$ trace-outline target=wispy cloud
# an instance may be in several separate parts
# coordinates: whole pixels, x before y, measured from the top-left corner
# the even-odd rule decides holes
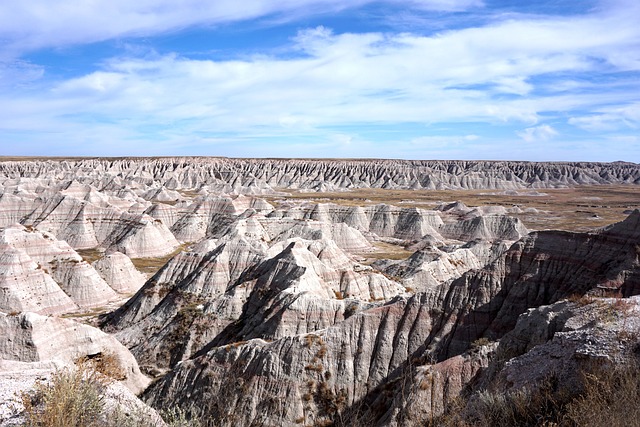
[[[58,0],[23,0],[0,2],[0,37],[7,48],[19,51],[30,49],[80,44],[131,36],[149,36],[193,26],[214,25],[242,21],[275,15],[291,15],[296,16],[331,12],[360,7],[375,0],[282,0],[278,1],[254,0],[237,1],[233,0],[185,0],[177,2],[172,0],[100,0],[90,1]],[[483,6],[481,0],[413,0],[409,1],[387,0],[391,4],[401,4],[427,10],[459,11],[468,8]]]
[[[546,141],[553,137],[558,135],[558,133],[554,128],[549,125],[545,124],[537,126],[527,128],[522,131],[518,132],[517,131],[517,135],[527,142]]]
[[[433,123],[485,124],[497,127],[508,126],[501,143],[509,145],[518,138],[541,142],[558,139],[566,134],[559,123],[590,130],[637,129],[639,119],[638,94],[628,90],[640,72],[640,28],[629,13],[640,9],[634,2],[579,16],[563,17],[524,16],[431,35],[385,32],[340,32],[321,26],[301,30],[276,52],[225,60],[195,59],[175,53],[161,55],[148,50],[102,60],[96,69],[73,78],[42,81],[36,91],[0,90],[0,131],[59,144],[112,154],[148,142],[161,154],[211,144],[216,147],[244,144],[251,153],[254,139],[278,140],[278,148],[306,141],[314,147],[302,150],[300,155],[318,155],[329,149],[356,154],[366,146],[374,156],[376,141],[357,132],[343,132],[340,127],[422,125],[405,140],[403,156],[428,156],[428,149],[447,151],[445,145],[457,143],[461,154],[502,153],[478,132],[458,132],[459,137],[428,135]],[[368,0],[344,3],[336,0],[313,0],[274,2],[180,2],[180,12],[169,1],[105,2],[100,14],[68,0],[55,3],[60,12],[52,17],[47,13],[50,2],[33,1],[0,4],[0,35],[22,48],[83,42],[133,34],[156,33],[185,26],[248,19],[311,6],[329,10],[366,4]],[[470,0],[454,2],[415,0],[412,7],[453,10],[483,6],[480,1]],[[597,76],[616,75],[618,86],[599,91],[597,82],[580,82],[570,77],[575,74]],[[34,79],[42,76],[42,67],[25,64]]]
[[[636,130],[640,128],[640,102],[618,107],[600,109],[597,113],[578,117],[573,117],[568,120],[569,124],[579,127],[588,131],[596,132],[620,130],[623,129],[632,129]]]

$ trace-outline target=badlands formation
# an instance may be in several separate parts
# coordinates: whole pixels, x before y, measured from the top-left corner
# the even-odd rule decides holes
[[[122,372],[106,400],[126,413],[139,414],[148,425],[164,425],[159,414],[178,410],[196,425],[237,426],[368,425],[394,426],[445,425],[455,411],[469,425],[484,425],[479,402],[491,392],[506,396],[543,390],[553,379],[579,398],[585,386],[583,373],[595,365],[610,369],[634,362],[640,342],[640,246],[640,196],[625,201],[624,209],[616,208],[619,222],[582,232],[544,229],[546,193],[580,187],[617,189],[633,196],[640,183],[640,166],[629,163],[559,163],[359,160],[343,161],[200,158],[126,159],[3,159],[0,168],[0,425],[20,425],[25,419],[17,392],[33,390],[34,384],[87,358],[114,357]],[[526,196],[539,201],[539,206],[491,205],[469,206],[457,201],[456,193],[471,190]],[[418,195],[447,190],[449,197],[430,204],[374,202],[361,194],[390,195],[393,190]],[[327,201],[329,193],[345,196]]]

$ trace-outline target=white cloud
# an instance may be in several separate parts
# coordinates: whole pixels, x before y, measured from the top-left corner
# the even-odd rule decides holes
[[[549,125],[544,124],[538,126],[527,128],[520,132],[517,132],[517,135],[527,142],[531,142],[546,141],[558,135],[558,132],[554,128]]]
[[[0,38],[5,46],[19,50],[87,43],[130,36],[148,36],[197,25],[213,25],[247,20],[279,14],[297,16],[318,13],[327,13],[362,6],[375,0],[282,0],[278,1],[258,0],[212,0],[135,0],[97,0],[87,1],[65,0],[21,0],[0,2]],[[482,6],[481,0],[414,0],[407,2],[399,0],[386,0],[391,3],[399,3],[427,10],[457,11]]]
[[[166,123],[189,119],[200,120],[198,127],[206,129],[235,130],[267,126],[290,127],[294,123],[304,123],[306,127],[339,125],[353,123],[390,123],[456,121],[521,122],[533,125],[542,111],[583,108],[589,109],[603,94],[584,96],[566,94],[542,97],[532,96],[534,85],[528,80],[532,77],[557,72],[593,70],[621,45],[626,46],[627,30],[616,28],[601,36],[599,20],[589,18],[550,22],[534,21],[507,22],[486,27],[452,31],[431,37],[408,34],[335,34],[329,29],[321,27],[301,31],[293,40],[292,50],[301,50],[305,55],[294,59],[264,56],[230,61],[193,60],[172,55],[149,58],[113,58],[106,69],[63,82],[54,89],[49,100],[69,99],[77,101],[77,111],[66,111],[70,114],[85,112],[108,116],[135,118]],[[528,98],[493,99],[494,94],[528,95]],[[465,90],[476,85],[486,85],[488,89]]]
[[[40,79],[44,74],[44,67],[24,61],[17,60],[19,61],[7,62],[0,62],[0,87],[5,86],[17,86],[28,83],[32,81]]]
[[[636,129],[640,128],[640,102],[619,107],[602,109],[596,114],[587,115],[578,117],[573,117],[568,120],[569,124],[579,127],[588,131],[596,132],[611,131],[623,129]]]
[[[358,147],[360,139],[335,128],[351,126],[473,122],[528,127],[517,134],[526,141],[545,141],[558,135],[558,131],[547,124],[537,125],[541,117],[564,112],[574,116],[570,124],[596,130],[598,122],[631,128],[638,125],[638,95],[623,85],[603,91],[592,88],[583,94],[569,76],[574,72],[605,73],[627,70],[632,61],[619,66],[618,55],[640,58],[640,26],[629,24],[625,14],[609,14],[578,17],[498,21],[488,26],[449,31],[431,36],[403,33],[337,33],[324,26],[300,31],[283,49],[284,56],[258,56],[232,60],[195,60],[174,54],[161,55],[132,51],[128,57],[117,57],[101,63],[96,71],[39,88],[39,92],[0,92],[0,129],[11,132],[40,132],[46,138],[86,143],[87,135],[109,147],[109,137],[117,136],[134,145],[152,140],[158,152],[176,150],[192,141],[224,143],[255,138],[323,139],[332,147]],[[170,15],[171,7],[150,1],[105,4],[104,16],[111,20],[120,13],[141,17],[116,21],[112,33],[166,29],[176,25],[190,25],[192,16]],[[192,1],[184,1],[185,9],[202,7],[202,20],[233,20],[275,12],[272,6],[258,2],[238,3],[212,2],[212,7]],[[69,11],[70,3],[59,1],[60,15],[77,14],[69,22],[69,39],[111,37],[87,16],[86,29],[76,30],[84,9]],[[62,27],[56,19],[24,36],[34,42]],[[339,1],[290,1],[279,3],[279,10],[312,4],[341,8]],[[444,153],[451,140],[426,138],[404,146],[406,150],[418,143],[440,145]],[[4,7],[30,8],[41,3],[34,1],[0,4],[0,18]],[[554,83],[553,73],[561,75],[562,90],[555,94],[548,94]],[[0,35],[21,30],[10,25],[7,30],[0,19]],[[477,1],[459,1],[461,7],[478,6]],[[455,139],[461,148],[471,141],[462,136]],[[633,105],[626,110],[622,107],[600,108],[604,105]],[[55,44],[68,35],[51,35]],[[547,94],[536,92],[542,80]],[[592,114],[577,115],[574,111],[596,111]]]

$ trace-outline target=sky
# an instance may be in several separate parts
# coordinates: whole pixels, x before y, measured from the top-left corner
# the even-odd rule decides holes
[[[0,156],[188,156],[354,158],[640,162],[640,1],[636,0],[241,0],[24,0],[0,2]]]

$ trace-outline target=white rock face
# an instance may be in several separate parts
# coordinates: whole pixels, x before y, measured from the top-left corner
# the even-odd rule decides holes
[[[25,253],[6,244],[0,244],[0,286],[2,290],[0,294],[0,310],[7,313],[16,312],[31,311],[43,314],[49,314],[69,312],[77,309],[78,305],[73,301],[47,273]]]
[[[272,339],[324,328],[373,303],[378,304],[404,292],[404,287],[390,280],[370,267],[357,264],[332,240],[308,240],[296,238],[278,242],[269,248],[265,243],[254,243],[242,237],[229,240],[205,241],[186,252],[179,254],[152,278],[135,297],[113,315],[111,326],[119,330],[116,335],[131,348],[145,365],[154,365],[165,368],[174,357],[185,358],[198,351],[209,341],[223,341],[228,339],[226,331],[232,326],[246,339],[258,336]]]
[[[101,247],[106,249],[111,248],[126,253],[132,257],[153,257],[162,256],[172,252],[180,245],[164,223],[142,213],[149,206],[143,205],[136,209],[132,203],[99,192],[91,187],[86,193],[84,188],[79,189],[70,185],[71,189],[59,190],[54,187],[40,193],[36,196],[21,192],[20,197],[5,193],[0,200],[0,206],[6,213],[0,216],[0,228],[19,223],[51,234],[60,240],[65,240],[72,248],[79,249]],[[128,211],[122,210],[124,206]]]
[[[126,182],[129,188],[142,187],[168,190],[205,188],[209,192],[220,194],[263,194],[274,193],[276,188],[305,189],[315,191],[328,191],[352,188],[425,189],[489,189],[516,190],[526,188],[563,187],[590,184],[640,183],[640,167],[631,163],[554,163],[467,161],[334,160],[296,160],[199,158],[128,159],[95,159],[52,161],[4,162],[0,166],[0,175],[15,188],[36,192],[44,180],[48,188],[56,180],[72,180],[79,175],[84,183],[101,189]]]
[[[32,311],[43,314],[51,314],[72,311],[78,308],[88,309],[102,306],[118,298],[116,293],[98,274],[93,267],[84,261],[66,242],[57,240],[49,234],[26,228],[20,225],[0,229],[0,281],[5,284],[0,301],[0,310],[7,312]]]
[[[411,240],[418,239],[428,234],[440,239],[437,229],[444,223],[437,212],[414,208],[400,208],[384,204],[374,206],[362,207],[358,206],[350,207],[324,203],[318,204],[305,204],[281,211],[274,211],[269,217],[281,219],[291,218],[297,220],[316,221],[324,223],[342,223],[361,232],[370,232],[380,237],[389,237],[404,240]]]
[[[114,359],[124,376],[123,380],[113,382],[107,387],[102,396],[105,406],[104,413],[109,414],[116,410],[122,413],[134,413],[159,426],[165,425],[155,410],[150,408],[135,396],[147,387],[150,380],[141,373],[132,354],[115,339],[95,328],[69,320],[42,316],[32,313],[24,313],[16,316],[0,315],[0,426],[17,426],[25,424],[20,412],[23,407],[19,395],[34,388],[36,381],[48,381],[56,371],[74,368],[75,363],[82,358],[110,354]]]
[[[117,292],[125,294],[133,293],[140,289],[146,280],[146,277],[135,268],[129,257],[119,252],[114,252],[108,254],[102,258],[92,263],[93,267],[108,285]]]
[[[404,262],[385,269],[385,272],[393,275],[402,277],[404,284],[416,291],[424,290],[429,287],[438,286],[461,276],[469,270],[480,268],[485,265],[478,258],[470,249],[464,248],[460,248],[450,252],[445,252],[436,248],[429,248],[417,252]]]
[[[490,215],[474,216],[473,218],[442,225],[438,230],[443,237],[462,241],[478,240],[509,240],[514,241],[529,233],[524,226],[517,218],[510,217],[506,215],[498,215],[492,214]]]
[[[180,217],[181,213],[180,209],[174,206],[162,203],[154,204],[145,210],[144,213],[157,220],[159,220],[168,227],[171,228]]]
[[[53,366],[67,366],[72,364],[81,357],[107,353],[113,354],[126,376],[124,384],[135,393],[142,391],[149,383],[149,379],[142,375],[135,359],[128,350],[113,337],[93,327],[75,322],[71,320],[38,315],[34,313],[24,313],[14,316],[0,314],[0,360],[45,364],[49,363]]]

